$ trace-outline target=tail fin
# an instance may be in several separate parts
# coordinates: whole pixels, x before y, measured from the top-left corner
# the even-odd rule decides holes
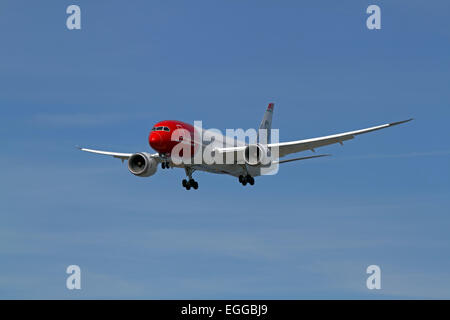
[[[269,103],[269,104],[263,118],[259,127],[260,131],[262,129],[266,129],[267,131],[267,139],[266,143],[270,143],[270,139],[271,139],[270,135],[272,122],[272,118],[274,107],[274,103]],[[258,142],[259,140],[259,131],[258,133]]]

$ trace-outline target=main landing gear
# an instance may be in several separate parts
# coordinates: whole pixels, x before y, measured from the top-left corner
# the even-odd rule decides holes
[[[248,182],[250,185],[254,185],[255,181],[253,177],[249,175],[244,175],[246,176],[240,175],[239,177],[239,181],[244,187]]]
[[[190,191],[191,187],[196,190],[198,189],[198,182],[193,179],[188,179],[190,180],[183,179],[182,182],[183,187],[187,188],[185,189]]]
[[[182,181],[182,186],[187,189],[185,190],[190,190],[191,188],[191,187],[196,190],[198,189],[198,182],[196,181],[192,178],[192,173],[196,170],[191,168],[186,167],[185,170],[187,177],[188,175],[188,180],[184,179]]]

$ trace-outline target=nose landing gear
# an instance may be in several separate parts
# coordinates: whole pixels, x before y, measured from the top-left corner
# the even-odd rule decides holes
[[[164,161],[166,162],[162,162],[161,165],[162,169],[166,169],[170,168],[170,162],[168,161]]]
[[[253,177],[247,174],[247,175],[244,176],[242,175],[239,176],[239,181],[243,186],[247,185],[248,182],[250,185],[254,185],[255,181]]]

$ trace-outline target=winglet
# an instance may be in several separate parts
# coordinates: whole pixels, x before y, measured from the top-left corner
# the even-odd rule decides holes
[[[401,124],[412,121],[413,120],[415,119],[413,118],[412,118],[405,120],[391,123],[390,122],[389,126],[393,126]]]

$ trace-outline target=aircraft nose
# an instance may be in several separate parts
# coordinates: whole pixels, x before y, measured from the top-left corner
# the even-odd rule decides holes
[[[160,135],[156,132],[152,132],[150,135],[149,142],[151,147],[156,150],[158,151],[158,148],[160,148],[162,143],[162,140]]]

